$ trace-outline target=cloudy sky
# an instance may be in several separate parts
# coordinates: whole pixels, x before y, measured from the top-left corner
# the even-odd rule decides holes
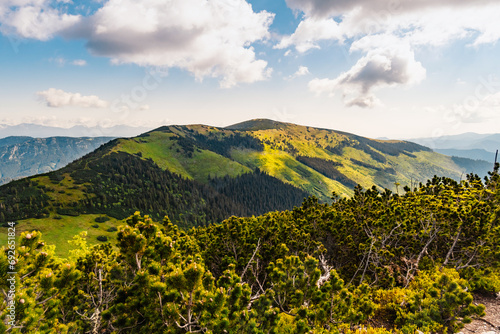
[[[101,126],[126,125],[155,127],[167,124],[200,123],[223,126],[253,118],[265,118],[346,131],[366,136],[400,138],[425,137],[472,132],[487,133],[500,132],[500,2],[495,0],[88,0],[0,0],[0,124],[32,123],[66,127],[77,125]]]

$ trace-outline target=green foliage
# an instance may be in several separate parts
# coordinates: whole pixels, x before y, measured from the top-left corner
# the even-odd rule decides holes
[[[110,218],[105,216],[100,216],[95,218],[95,222],[99,223],[103,223],[110,220]]]
[[[60,309],[64,296],[69,292],[79,279],[81,275],[80,271],[76,269],[74,263],[65,262],[53,256],[53,249],[48,248],[42,240],[40,232],[34,231],[30,233],[25,232],[20,235],[17,247],[15,285],[16,291],[14,300],[15,308],[15,318],[8,327],[12,333],[69,333],[76,329],[75,323],[70,322],[62,323]],[[12,277],[7,269],[10,261],[7,255],[9,250],[4,248],[0,254],[0,266],[2,270],[0,274],[0,288],[5,294],[10,288],[10,284],[7,279]],[[6,297],[0,306],[1,320],[9,319],[7,315],[9,311]],[[2,321],[3,331],[7,322]]]
[[[9,183],[0,188],[0,222],[49,217],[54,215],[75,217],[86,214],[98,214],[122,220],[138,210],[160,220],[167,213],[175,223],[185,228],[217,223],[233,215],[242,216],[258,215],[270,211],[290,209],[299,205],[305,196],[314,195],[324,202],[329,202],[331,191],[352,195],[354,186],[359,183],[365,187],[375,186],[393,188],[395,182],[412,187],[414,180],[425,180],[435,174],[459,178],[463,168],[450,158],[434,153],[419,145],[401,141],[378,141],[340,132],[263,120],[256,120],[230,129],[197,125],[164,127],[135,138],[114,140],[58,171]],[[252,173],[258,167],[261,173]]]
[[[279,180],[257,169],[252,173],[247,173],[235,178],[227,177],[210,179],[209,184],[219,193],[229,198],[235,203],[243,209],[238,213],[234,212],[235,215],[245,216],[260,215],[272,211],[290,209],[298,205],[309,195],[301,190],[288,184],[285,184]]]
[[[440,332],[451,333],[456,332],[471,321],[471,317],[476,315],[480,316],[484,315],[484,305],[476,306],[472,304],[473,298],[471,294],[466,291],[466,282],[460,279],[458,273],[453,270],[447,270],[443,273],[436,271],[429,273],[420,273],[410,285],[408,291],[407,302],[404,306],[404,309],[399,311],[396,323],[402,326],[402,331],[408,333],[413,332],[418,329],[428,332]]]
[[[66,260],[55,257],[52,248],[46,246],[39,232],[23,232],[19,238],[16,284],[19,292],[16,296],[17,314],[14,333],[256,333],[363,333],[386,334],[389,330],[370,327],[378,321],[400,333],[430,332],[443,334],[456,332],[473,319],[484,314],[484,306],[474,304],[471,292],[498,293],[500,266],[500,229],[499,225],[500,179],[496,171],[484,182],[472,175],[460,183],[444,178],[436,178],[402,195],[357,187],[352,198],[340,199],[334,195],[332,204],[322,204],[312,197],[292,211],[276,212],[249,218],[232,217],[222,222],[185,231],[165,217],[159,225],[149,216],[136,212],[125,220],[117,235],[116,248],[108,242],[90,247],[84,233],[71,241],[76,248]],[[3,248],[0,254],[0,289],[8,292],[7,269],[9,264],[8,249]],[[2,331],[7,331],[8,302],[4,299],[0,307]]]
[[[478,269],[468,268],[462,271],[462,276],[468,280],[470,286],[472,291],[477,293],[494,295],[500,291],[500,271],[496,271],[491,268]]]
[[[186,179],[170,172],[161,169],[151,161],[121,152],[105,154],[104,148],[52,174],[69,175],[71,179],[85,189],[83,197],[64,202],[58,200],[50,204],[47,193],[52,196],[54,192],[52,188],[39,188],[34,186],[35,182],[15,183],[4,186],[0,195],[5,191],[6,197],[0,203],[0,208],[6,208],[4,218],[10,221],[25,218],[36,217],[40,218],[48,215],[49,211],[54,211],[59,215],[75,217],[85,213],[105,215],[96,218],[96,223],[102,223],[111,217],[122,220],[137,210],[149,213],[157,219],[169,214],[178,225],[187,228],[221,221],[233,215],[246,216],[261,214],[268,211],[290,209],[299,204],[307,194],[292,185],[284,183],[262,172],[257,171],[232,178],[212,179],[209,185]]]
[[[31,217],[40,218],[44,217],[48,214],[49,198],[44,192],[43,188],[39,187],[37,183],[29,179],[21,179],[23,180],[14,181],[1,187],[0,198],[0,209],[2,214],[3,222],[13,221]]]

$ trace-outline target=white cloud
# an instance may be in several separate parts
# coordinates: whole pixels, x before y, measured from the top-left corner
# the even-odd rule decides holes
[[[331,97],[337,91],[341,91],[346,106],[373,107],[382,103],[372,94],[374,90],[384,87],[399,85],[408,85],[417,84],[426,78],[426,72],[421,63],[416,61],[414,54],[409,45],[404,43],[400,43],[397,39],[384,36],[377,36],[377,38],[366,38],[352,44],[351,51],[360,50],[367,51],[366,55],[357,61],[357,63],[349,70],[341,74],[336,79],[314,79],[309,84],[309,89],[317,94],[328,93]],[[381,46],[374,48],[373,43]]]
[[[58,57],[54,58],[50,58],[49,61],[56,64],[57,65],[61,67],[65,65],[66,63],[66,59],[62,57]]]
[[[303,12],[308,16],[322,18],[320,17],[338,16],[350,11],[357,10],[361,12],[364,16],[369,16],[384,15],[388,12],[392,14],[412,12],[420,10],[427,10],[450,7],[459,8],[468,8],[478,6],[483,6],[496,3],[496,0],[477,0],[473,1],[467,0],[421,0],[417,1],[413,0],[397,0],[393,1],[381,0],[337,0],[333,1],[329,0],[286,0],[287,5],[294,10]]]
[[[409,85],[419,83],[425,78],[426,72],[421,63],[415,59],[414,49],[424,46],[440,47],[458,40],[470,40],[470,46],[478,46],[485,43],[496,43],[500,38],[500,21],[496,18],[500,12],[500,2],[491,0],[466,1],[462,0],[423,0],[419,1],[409,0],[388,1],[384,0],[286,0],[289,7],[299,12],[303,12],[304,16],[294,33],[281,39],[275,47],[283,49],[294,47],[297,52],[302,53],[312,49],[319,49],[321,41],[330,40],[342,43],[351,42],[350,52],[359,51],[363,54],[352,68],[333,79],[314,79],[308,86],[312,92],[333,94],[337,91],[341,91],[346,105],[351,106],[370,107],[381,103],[372,93],[378,88],[388,86]]]
[[[458,0],[448,0],[444,1],[426,0],[417,1],[409,0],[388,1],[384,0],[348,0],[335,1],[313,0],[287,0],[288,5],[293,9],[304,12],[305,17],[292,35],[283,37],[276,47],[283,48],[294,46],[300,52],[307,51],[310,47],[318,48],[317,41],[326,40],[337,40],[341,42],[346,38],[359,38],[367,35],[384,33],[410,38],[412,45],[433,45],[438,46],[447,44],[454,40],[469,38],[474,46],[487,43],[494,43],[500,39],[500,22],[497,18],[500,11],[500,2],[492,0],[478,0],[474,1]],[[318,31],[318,27],[331,27],[328,31]]]
[[[59,89],[51,88],[45,91],[36,92],[38,96],[43,99],[47,106],[56,108],[61,107],[68,106],[72,106],[90,108],[107,108],[109,104],[108,102],[101,99],[97,96],[93,95],[88,96],[84,96],[79,93],[74,93],[66,92]]]
[[[499,120],[498,108],[500,107],[500,92],[488,94],[484,94],[484,91],[476,89],[472,94],[465,96],[461,103],[450,105],[445,105],[429,106],[423,109],[426,112],[432,114],[441,116],[442,120],[445,124],[451,125],[455,129],[459,129],[470,125],[487,123],[496,126]],[[498,82],[493,82],[497,88]]]
[[[292,75],[289,76],[284,79],[291,80],[295,78],[307,75],[311,74],[310,73],[308,67],[304,66],[299,66],[298,70]]]
[[[0,2],[0,32],[4,34],[13,34],[25,38],[30,38],[44,41],[50,39],[56,34],[67,28],[72,26],[79,22],[81,16],[67,14],[51,6],[51,1],[47,0],[4,0]]]
[[[62,57],[58,56],[60,57],[50,58],[49,61],[61,67],[65,66],[68,62],[68,60],[63,57]],[[72,61],[71,60],[70,64],[76,66],[86,66],[87,64],[88,63],[84,60],[80,59],[77,59]]]
[[[72,61],[72,64],[76,66],[80,66],[82,67],[87,65],[87,62],[86,61],[81,59],[77,59],[77,60]]]
[[[71,31],[67,31],[67,37],[88,39],[87,47],[94,55],[110,57],[115,64],[133,63],[143,66],[154,66],[177,67],[191,72],[199,80],[208,77],[221,78],[221,87],[230,87],[240,83],[250,83],[267,79],[271,73],[266,61],[257,59],[251,44],[255,42],[268,39],[270,35],[268,29],[275,15],[264,11],[257,13],[253,12],[251,5],[243,0],[172,0],[167,2],[154,0],[144,0],[139,2],[131,0],[110,0],[92,16],[85,20]]]
[[[15,34],[22,37],[47,40],[57,34],[70,39],[83,39],[87,41],[87,47],[92,54],[111,58],[114,64],[131,63],[143,66],[159,66],[180,68],[190,72],[199,80],[208,77],[220,78],[220,86],[231,87],[240,83],[251,83],[269,78],[272,71],[265,60],[257,59],[252,43],[266,40],[270,37],[269,28],[274,18],[274,14],[263,11],[257,13],[252,10],[252,6],[244,0],[171,0],[167,1],[151,0],[110,0],[103,3],[102,7],[89,17],[66,14],[50,0],[4,0],[0,7],[0,32],[9,35]]]
[[[293,75],[296,77],[303,76],[309,74],[310,74],[310,73],[307,67],[305,66],[299,66],[299,68],[295,74]]]
[[[331,19],[316,20],[307,18],[300,22],[296,30],[292,35],[283,37],[279,43],[274,48],[281,49],[287,48],[293,45],[298,52],[302,53],[312,49],[318,49],[320,48],[316,41],[325,40],[344,40],[338,24],[338,23]]]

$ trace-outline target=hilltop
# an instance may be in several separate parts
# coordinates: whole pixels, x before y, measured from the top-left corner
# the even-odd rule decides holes
[[[167,214],[173,222],[184,228],[219,222],[233,215],[250,216],[277,210],[287,210],[300,205],[306,196],[315,196],[322,202],[331,202],[332,192],[342,196],[352,196],[357,183],[366,189],[374,187],[402,193],[404,187],[412,188],[436,175],[452,178],[458,180],[474,169],[474,160],[459,160],[437,153],[426,147],[411,142],[390,140],[375,140],[339,131],[309,127],[263,119],[257,119],[222,128],[203,125],[165,126],[132,138],[123,138],[112,140],[91,153],[56,171],[19,180],[0,187],[0,222],[21,221],[21,226],[57,227],[64,221],[65,226],[71,225],[71,219],[78,219],[80,228],[73,231],[89,230],[88,222],[100,215],[119,220],[139,211],[159,220]],[[85,215],[94,215],[87,220]]]

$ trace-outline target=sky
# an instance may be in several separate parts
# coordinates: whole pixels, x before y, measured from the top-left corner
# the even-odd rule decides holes
[[[202,124],[225,126],[255,118],[263,118],[349,132],[370,137],[404,138],[433,137],[469,132],[498,134],[500,127],[500,2],[495,0],[88,0],[0,0],[0,126],[27,123],[64,127],[79,125],[107,127],[118,125],[154,127],[172,124]]]

